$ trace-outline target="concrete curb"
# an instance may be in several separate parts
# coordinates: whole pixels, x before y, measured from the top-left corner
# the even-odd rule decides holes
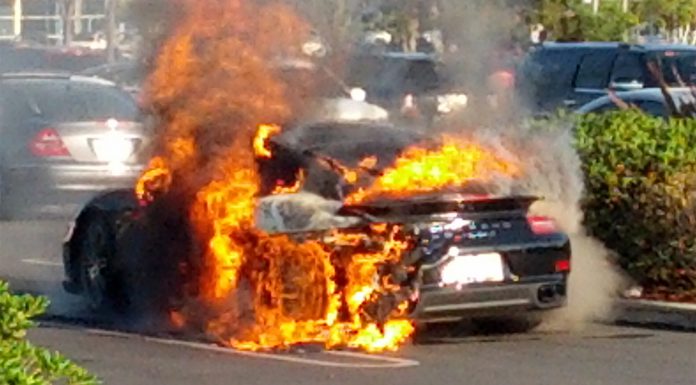
[[[658,301],[634,299],[622,299],[615,302],[615,319],[618,323],[641,326],[654,327],[696,332],[696,304],[688,304]]]

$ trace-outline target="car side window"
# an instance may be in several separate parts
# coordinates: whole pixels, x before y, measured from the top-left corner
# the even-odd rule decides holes
[[[642,84],[645,83],[645,79],[641,57],[638,53],[627,52],[625,53],[619,54],[614,63],[612,72],[611,81],[618,83],[626,83],[637,82]]]
[[[575,81],[575,88],[598,89],[603,89],[607,87],[611,69],[616,55],[613,51],[599,51],[589,53],[582,58]]]

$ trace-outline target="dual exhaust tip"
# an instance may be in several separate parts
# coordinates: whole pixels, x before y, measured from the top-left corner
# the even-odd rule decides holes
[[[539,287],[537,293],[537,298],[540,303],[554,303],[560,301],[566,297],[566,285],[562,283],[553,284],[545,285]]]

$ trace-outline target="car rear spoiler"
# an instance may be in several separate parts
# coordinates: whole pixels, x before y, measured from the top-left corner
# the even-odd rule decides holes
[[[477,213],[511,211],[528,211],[530,206],[542,198],[535,196],[473,196],[457,195],[455,196],[431,197],[424,199],[420,198],[383,200],[354,205],[345,205],[339,209],[338,214],[349,216],[369,216],[376,217],[399,216],[415,216],[457,212],[458,213]]]

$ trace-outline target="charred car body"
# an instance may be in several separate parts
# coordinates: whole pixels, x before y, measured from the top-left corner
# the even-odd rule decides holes
[[[299,242],[309,239],[318,240],[334,254],[339,277],[341,261],[377,246],[385,228],[397,229],[399,239],[409,245],[401,260],[384,263],[378,273],[398,288],[373,299],[365,311],[372,319],[383,320],[397,304],[408,303],[407,315],[419,323],[438,322],[468,318],[511,317],[536,315],[539,311],[562,307],[566,302],[566,289],[570,268],[570,239],[556,228],[551,219],[529,215],[529,207],[537,198],[525,196],[486,196],[484,186],[473,183],[464,191],[423,195],[400,199],[381,199],[355,204],[341,203],[345,188],[331,162],[347,165],[367,155],[379,154],[379,164],[372,166],[372,173],[390,164],[404,148],[423,139],[420,135],[385,123],[321,122],[287,131],[272,140],[274,158],[258,160],[262,194],[270,194],[258,201],[256,226],[271,234],[281,234]],[[171,298],[182,295],[180,288],[181,275],[196,271],[190,255],[197,255],[186,228],[185,209],[170,205],[171,218],[151,217],[149,207],[140,205],[133,192],[124,190],[106,193],[86,206],[75,222],[64,244],[65,287],[69,292],[84,295],[94,307],[134,308],[134,303],[147,296],[147,307],[160,300],[171,304]],[[272,195],[279,184],[293,185],[296,175],[305,175],[303,192]],[[347,244],[331,236],[336,229],[355,235],[357,241]],[[180,258],[163,257],[163,249],[176,250]],[[167,236],[151,237],[158,230]],[[152,204],[171,205],[165,201]]]

